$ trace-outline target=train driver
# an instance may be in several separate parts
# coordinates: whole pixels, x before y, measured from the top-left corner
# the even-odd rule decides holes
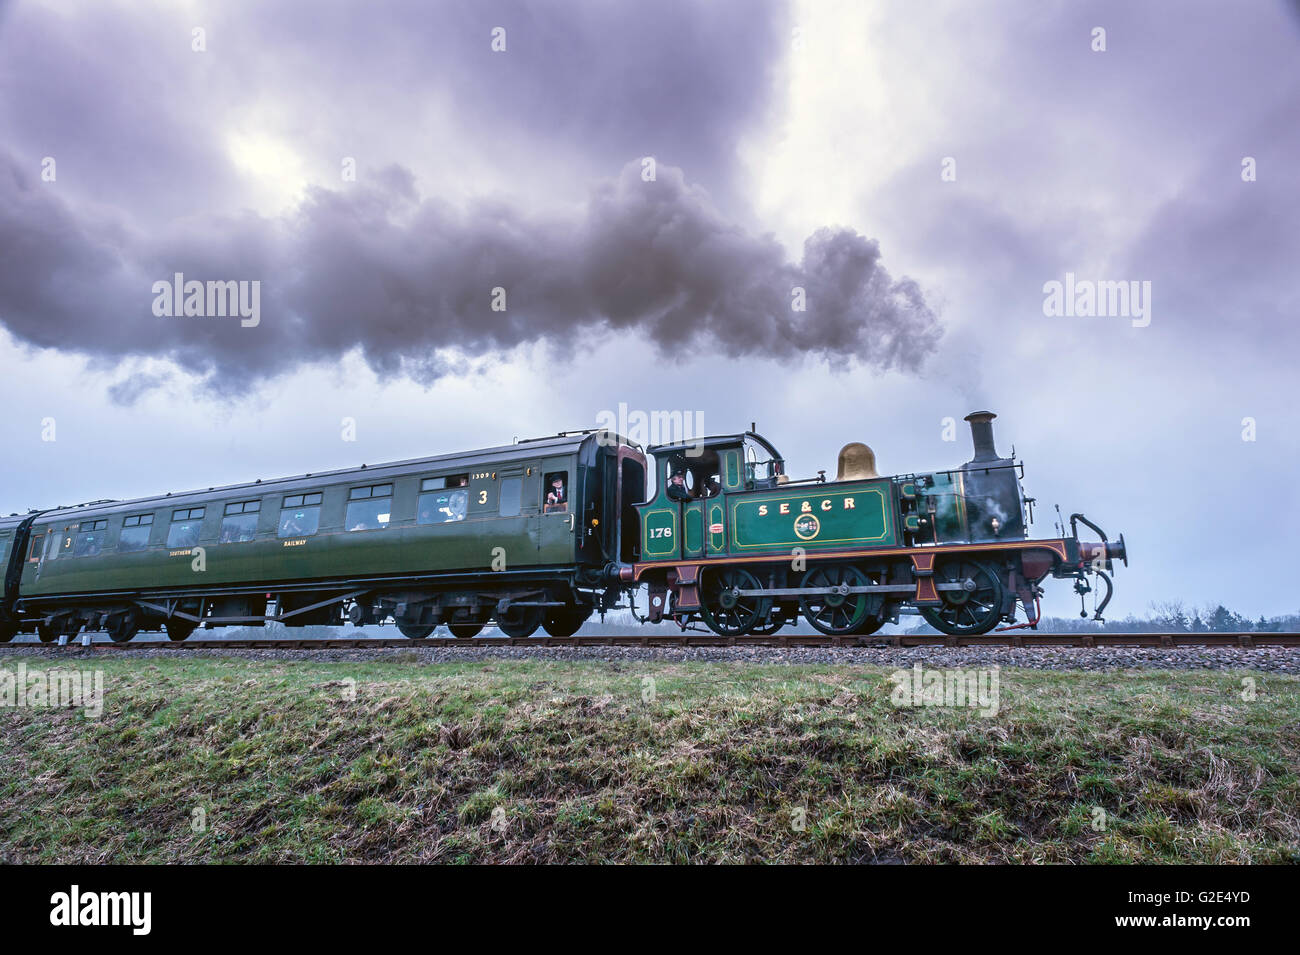
[[[720,493],[721,487],[716,473],[711,474],[706,472],[701,476],[697,476],[696,484],[698,491],[697,498],[709,498],[715,496]]]
[[[670,500],[679,501],[689,501],[691,497],[686,487],[684,471],[679,467],[675,466],[672,471],[667,488],[667,493]]]

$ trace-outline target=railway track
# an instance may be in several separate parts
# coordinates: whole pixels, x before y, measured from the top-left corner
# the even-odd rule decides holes
[[[977,647],[986,646],[1084,648],[1125,647],[1182,648],[1226,647],[1249,649],[1300,646],[1300,633],[1129,633],[1053,634],[1028,631],[1005,631],[976,636],[948,636],[941,634],[912,634],[832,637],[818,634],[803,634],[723,637],[708,633],[687,632],[680,635],[634,635],[509,638],[502,636],[482,636],[464,639],[438,638],[419,639],[393,638],[292,639],[282,638],[228,640],[194,639],[174,643],[166,641],[134,641],[120,644],[105,640],[89,642],[89,649],[115,651],[164,648],[176,651],[238,649],[300,650],[483,647],[729,647],[817,648],[834,647]],[[58,647],[58,644],[9,644],[13,647]],[[75,640],[65,645],[69,649],[87,649],[87,645]]]

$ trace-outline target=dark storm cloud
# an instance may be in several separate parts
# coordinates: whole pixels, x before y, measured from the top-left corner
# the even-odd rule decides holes
[[[363,6],[232,3],[134,18],[129,7],[89,6],[65,17],[37,7],[7,8],[0,20],[0,130],[11,153],[0,155],[0,321],[20,342],[82,354],[101,364],[132,356],[166,356],[221,390],[237,389],[307,363],[332,361],[356,349],[376,371],[428,381],[462,370],[463,356],[493,356],[534,341],[571,354],[581,331],[628,330],[661,348],[705,347],[729,356],[813,354],[839,365],[916,369],[940,336],[937,321],[914,282],[890,279],[875,243],[847,229],[821,229],[807,239],[800,262],[733,216],[748,214],[736,172],[736,145],[770,108],[772,76],[790,41],[785,4],[772,0],[636,5],[580,2],[552,5],[509,0],[437,4],[392,0]],[[266,134],[292,144],[304,163],[338,177],[338,156],[363,151],[361,183],[317,188],[280,217],[241,212],[247,171],[232,166],[229,139]],[[228,318],[166,318],[153,315],[154,286],[180,272],[188,281],[259,281],[262,313],[255,329]],[[498,178],[520,182],[517,195],[450,205],[417,189],[413,168],[444,147],[496,167]],[[538,214],[529,191],[551,200],[587,196],[586,204],[568,216]],[[111,400],[128,403],[165,379],[154,376],[114,384]],[[612,181],[607,174],[635,156],[658,157],[658,181],[643,182],[635,161]],[[56,183],[38,179],[39,159],[50,154],[59,162]],[[528,167],[534,160],[567,180],[542,183]],[[189,47],[194,26],[206,29],[204,53]],[[491,48],[495,28],[504,28],[505,53]],[[497,287],[505,289],[507,309],[490,307]],[[276,158],[254,153],[272,176]]]
[[[247,28],[257,30],[257,44],[240,43],[231,53],[269,78],[282,77],[306,106],[327,113],[340,97],[354,105],[361,99],[382,102],[401,90],[393,120],[417,116],[422,95],[452,103],[470,134],[511,144],[520,140],[565,146],[593,171],[606,170],[635,155],[657,155],[685,169],[716,193],[730,188],[737,140],[770,106],[773,70],[790,46],[786,4],[780,0],[665,0],[651,4],[594,2],[541,3],[516,0],[430,4],[422,0],[391,0],[375,4],[330,6],[316,3],[260,4],[248,10]],[[495,52],[489,43],[495,28],[504,30],[505,52]]]
[[[880,369],[916,370],[939,339],[939,324],[914,282],[890,278],[875,243],[848,229],[820,229],[806,240],[801,262],[790,263],[774,237],[753,235],[718,213],[703,190],[688,185],[680,170],[660,165],[654,181],[644,181],[640,162],[629,163],[615,180],[599,183],[582,211],[567,218],[530,215],[503,201],[479,201],[463,209],[419,196],[411,174],[397,166],[346,191],[315,189],[298,209],[283,218],[245,217],[189,224],[160,234],[140,235],[112,221],[81,222],[52,194],[10,162],[0,168],[0,241],[12,252],[0,277],[0,320],[20,341],[106,358],[145,355],[170,357],[220,390],[234,390],[305,363],[334,360],[357,348],[376,371],[430,381],[446,371],[440,348],[475,356],[496,354],[524,343],[545,342],[562,354],[582,348],[583,334],[604,329],[629,330],[660,350],[782,357],[803,354]],[[180,272],[189,280],[261,281],[261,323],[248,329],[232,317],[158,317],[153,312],[153,284]],[[505,309],[492,308],[497,288],[504,289]],[[136,392],[124,385],[114,397],[128,401]]]
[[[32,166],[45,155],[59,158],[61,187],[127,208],[131,220],[156,222],[211,209],[238,209],[243,175],[226,159],[229,134],[266,131],[293,143],[314,175],[337,182],[339,156],[354,155],[373,168],[447,153],[509,168],[550,158],[573,177],[560,188],[577,188],[634,156],[653,155],[683,168],[728,204],[742,194],[734,175],[737,140],[764,116],[772,100],[772,71],[789,46],[785,4],[774,0],[665,0],[652,4],[620,4],[589,0],[543,3],[520,0],[384,0],[363,4],[234,1],[144,12],[130,4],[88,3],[66,15],[36,6],[0,7],[0,141]],[[191,29],[205,29],[206,51],[191,50]],[[492,29],[505,29],[505,52],[491,50]]]

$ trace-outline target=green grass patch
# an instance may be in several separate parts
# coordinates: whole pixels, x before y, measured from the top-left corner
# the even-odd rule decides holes
[[[109,658],[77,661],[104,670],[106,698],[98,720],[70,708],[0,708],[0,857],[23,862],[873,862],[1300,862],[1300,679],[1252,672],[1258,695],[1242,700],[1242,673],[1207,671],[1055,672],[1003,669],[998,714],[958,707],[894,707],[889,669],[845,666],[517,661],[460,664],[271,662],[188,656],[149,661]]]

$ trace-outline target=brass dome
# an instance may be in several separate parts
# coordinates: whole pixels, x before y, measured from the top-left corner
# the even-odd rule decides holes
[[[837,481],[869,479],[878,477],[875,454],[868,445],[858,442],[852,442],[844,446],[839,453]]]

